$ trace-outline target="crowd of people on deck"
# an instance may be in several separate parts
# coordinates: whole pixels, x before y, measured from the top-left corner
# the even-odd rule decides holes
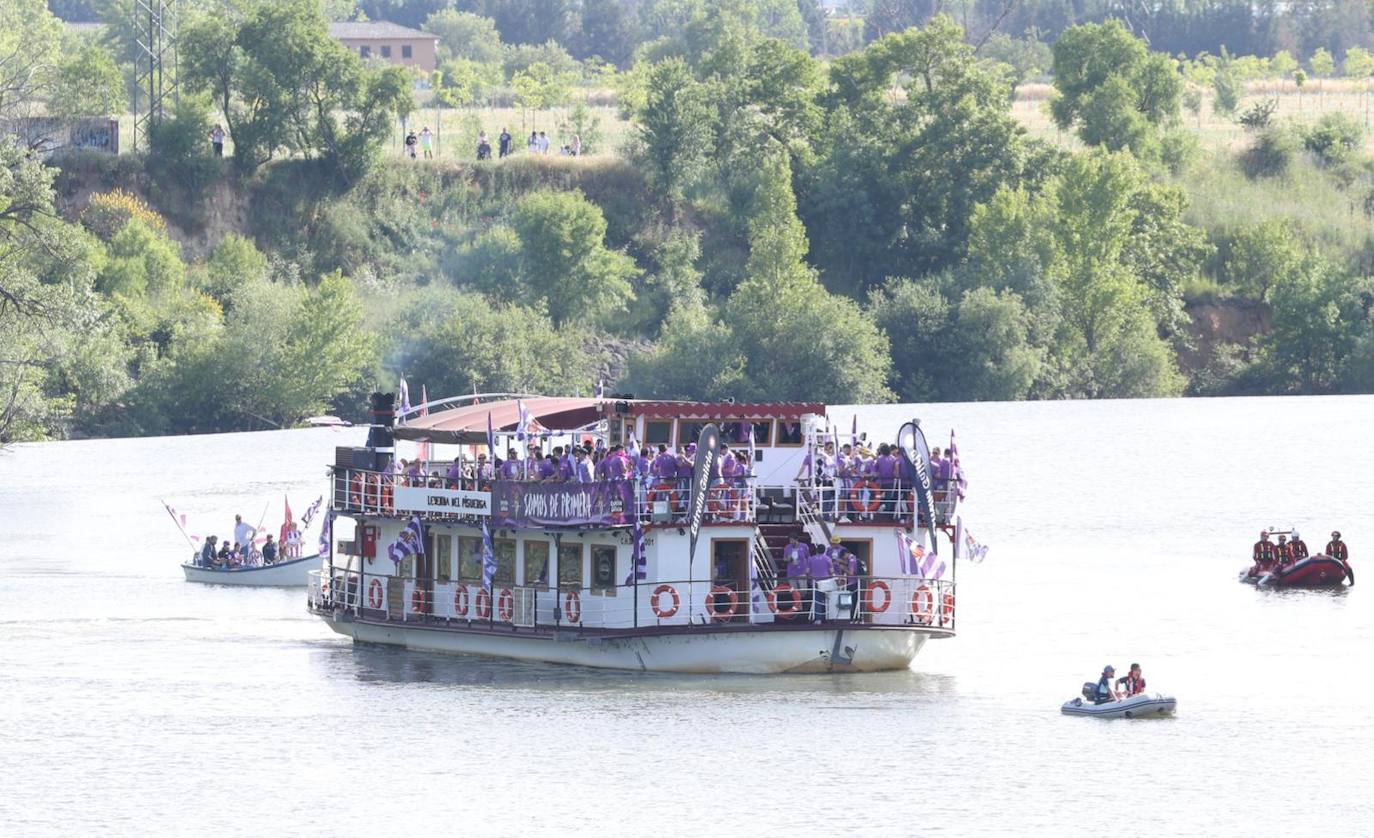
[[[458,456],[445,470],[433,469],[426,472],[426,463],[401,459],[396,462],[397,475],[404,485],[455,488],[483,488],[493,480],[542,483],[587,483],[603,481],[642,480],[687,481],[692,475],[697,445],[693,442],[672,451],[663,443],[654,448],[641,448],[635,444],[606,446],[602,439],[577,445],[552,447],[548,452],[537,442],[528,442],[525,458],[515,446],[508,449],[506,458],[492,461],[485,452],[477,454],[475,460]],[[749,459],[745,451],[733,451],[723,443],[716,467],[711,476],[713,481],[739,482],[751,476]]]
[[[804,610],[812,614],[816,621],[826,619],[824,600],[815,595],[822,580],[834,580],[837,586],[842,586],[852,594],[852,601],[857,604],[861,577],[867,573],[867,569],[856,555],[843,545],[839,535],[832,536],[829,545],[811,544],[804,535],[793,534],[788,537],[788,542],[783,551],[785,579],[801,591]],[[851,616],[857,617],[860,609],[852,608]]]
[[[1276,533],[1277,541],[1271,543],[1269,530],[1261,530],[1260,539],[1252,547],[1252,558],[1254,562],[1252,573],[1257,575],[1287,568],[1309,557],[1309,551],[1299,532],[1293,529],[1290,540],[1288,533]],[[1343,542],[1339,531],[1332,531],[1330,541],[1325,545],[1324,554],[1342,561],[1348,561],[1348,546]]]
[[[795,477],[795,481],[829,490],[828,511],[844,520],[852,515],[863,521],[903,514],[902,499],[903,470],[900,446],[883,442],[871,450],[861,438],[857,443],[837,446],[834,440],[824,441],[805,457]],[[967,484],[956,453],[952,450],[946,454],[938,447],[932,449],[930,475],[934,503],[938,505],[956,497],[962,498]]]
[[[260,546],[255,544],[259,530],[243,521],[241,515],[236,515],[232,540],[227,537],[221,540],[217,535],[207,535],[197,556],[196,563],[202,567],[220,569],[267,566],[273,565],[283,558],[282,549],[269,532]],[[298,537],[299,531],[292,525],[289,530],[293,537]]]

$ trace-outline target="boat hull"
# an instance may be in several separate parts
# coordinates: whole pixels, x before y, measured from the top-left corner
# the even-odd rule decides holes
[[[1172,716],[1176,709],[1176,699],[1172,697],[1142,694],[1125,699],[1099,704],[1095,704],[1078,697],[1064,703],[1061,708],[1061,712],[1066,715],[1087,716],[1102,718],[1152,718]]]
[[[321,614],[331,629],[358,642],[396,646],[418,651],[492,657],[623,670],[706,674],[721,673],[770,674],[784,673],[871,672],[907,669],[930,635],[916,630],[881,630],[844,627],[772,631],[703,631],[673,634],[628,636],[584,635],[572,631],[551,637],[459,630],[442,627],[410,626],[354,619],[345,614]]]
[[[312,570],[318,570],[320,566],[319,556],[315,555],[263,567],[224,569],[205,568],[189,564],[181,565],[187,581],[208,584],[265,587],[306,587],[309,582],[309,575]]]
[[[1342,586],[1352,575],[1348,566],[1339,560],[1328,555],[1318,555],[1303,559],[1292,565],[1275,572],[1253,576],[1248,571],[1242,574],[1240,580],[1263,587],[1294,588],[1334,588]]]

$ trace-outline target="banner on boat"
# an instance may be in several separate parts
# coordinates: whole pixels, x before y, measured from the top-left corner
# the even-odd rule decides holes
[[[630,523],[634,506],[634,482],[621,480],[584,483],[558,483],[550,484],[507,482],[496,482],[492,493],[493,521],[498,526],[528,527],[533,526],[614,526]]]
[[[394,491],[394,505],[397,510],[457,515],[486,516],[491,515],[492,504],[491,493],[441,488],[415,487],[398,486]]]
[[[924,521],[932,553],[937,546],[933,533],[935,525],[932,513],[932,485],[930,476],[931,460],[929,448],[917,421],[905,423],[898,431],[898,445],[902,466],[903,476],[913,487],[919,509]]]
[[[712,474],[717,473],[717,461],[720,443],[719,428],[713,423],[702,427],[697,440],[690,491],[688,513],[689,547],[689,563],[693,561],[706,503],[706,494]]]

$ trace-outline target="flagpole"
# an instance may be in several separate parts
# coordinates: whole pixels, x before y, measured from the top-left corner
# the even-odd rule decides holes
[[[159,501],[163,503],[164,507],[172,518],[178,529],[186,540],[189,546],[193,546],[193,549],[198,549],[197,546],[191,538],[166,502],[159,498]]]

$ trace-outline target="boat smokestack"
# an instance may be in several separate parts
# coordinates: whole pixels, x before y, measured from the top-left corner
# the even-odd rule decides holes
[[[375,392],[370,395],[371,418],[366,446],[375,452],[376,458],[375,468],[383,469],[389,466],[394,456],[395,394]]]

